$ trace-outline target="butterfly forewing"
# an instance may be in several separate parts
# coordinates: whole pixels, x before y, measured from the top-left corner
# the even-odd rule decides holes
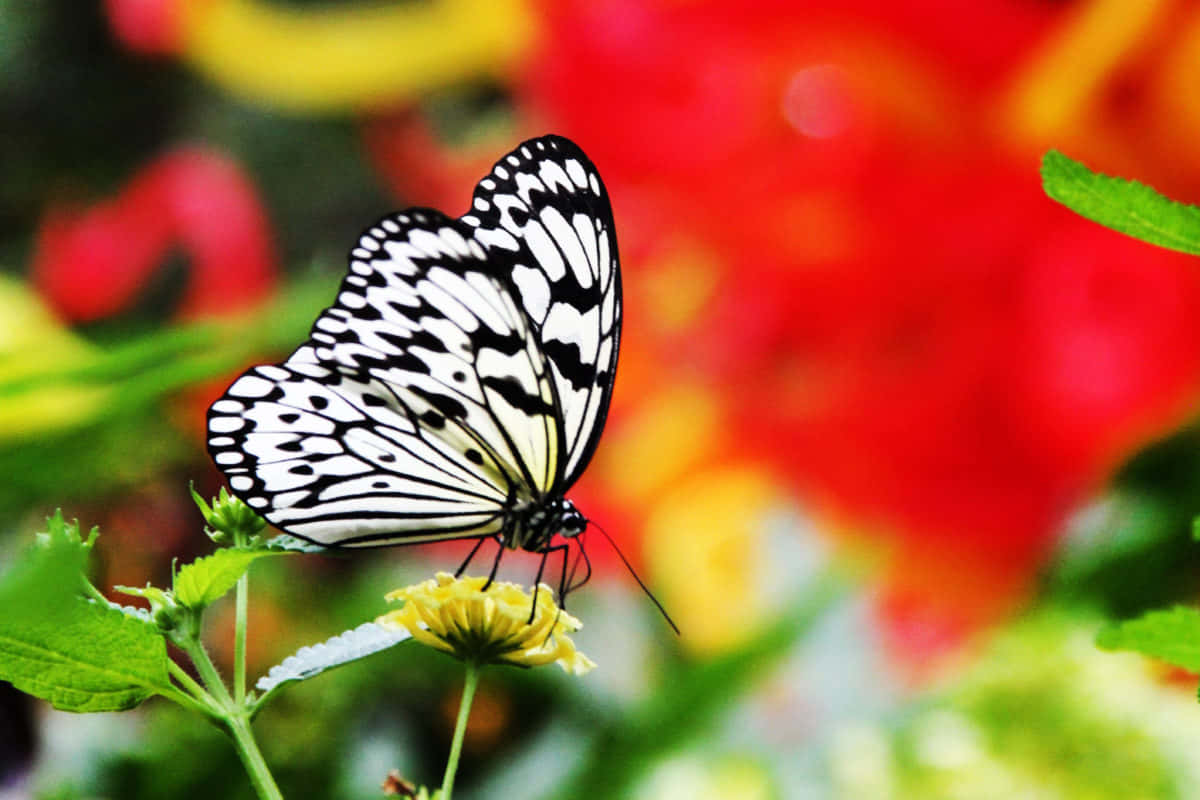
[[[571,486],[585,468],[597,444],[610,401],[618,353],[621,319],[621,292],[616,241],[610,201],[595,167],[577,146],[562,137],[547,136],[524,143],[500,161],[477,186],[471,212],[462,219],[476,228],[475,237],[500,259],[508,258],[511,279],[534,326],[552,373],[559,402],[566,452],[559,481],[563,487]]]
[[[428,209],[414,209],[382,219],[359,238],[334,305],[319,315],[307,342],[281,364],[248,369],[209,410],[209,449],[236,494],[278,526],[302,538],[329,545],[376,545],[502,534],[518,510],[560,498],[584,469],[597,443],[611,395],[621,322],[620,284],[611,208],[595,168],[572,142],[551,136],[526,142],[499,163],[477,188],[472,212],[457,221]]]
[[[416,211],[387,218],[365,233],[351,255],[351,267],[334,304],[317,319],[310,340],[280,366],[250,369],[209,411],[210,449],[235,491],[281,529],[327,544],[375,544],[489,534],[499,530],[507,504],[515,497],[529,501],[548,489],[557,470],[558,436],[550,378],[528,321],[505,284],[492,275],[483,250],[458,223],[432,211]]]
[[[540,496],[551,488],[559,448],[553,394],[544,359],[525,316],[504,281],[497,279],[482,247],[470,237],[470,229],[436,211],[414,210],[387,218],[365,233],[351,253],[350,270],[335,305],[316,321],[311,342],[317,360],[352,369],[366,369],[372,377],[396,388],[404,405],[415,411],[427,435],[454,443],[474,461],[485,455],[524,496]]]

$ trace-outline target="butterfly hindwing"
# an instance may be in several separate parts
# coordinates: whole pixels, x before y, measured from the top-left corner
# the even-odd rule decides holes
[[[560,404],[567,455],[562,462],[561,487],[569,487],[583,471],[598,443],[609,405],[617,361],[621,323],[621,290],[615,229],[609,198],[596,168],[575,144],[557,135],[527,141],[501,159],[476,188],[471,211],[463,217],[493,257],[506,263],[525,310],[531,319],[552,372]]]
[[[209,449],[237,494],[277,526],[312,541],[342,544],[374,544],[488,534],[500,528],[506,491],[456,452],[419,434],[419,423],[409,408],[385,400],[390,390],[381,383],[338,374],[319,364],[288,361],[284,365],[253,368],[240,377],[209,411]]]

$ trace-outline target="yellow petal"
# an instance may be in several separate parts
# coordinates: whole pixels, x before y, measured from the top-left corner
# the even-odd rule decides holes
[[[531,49],[536,36],[535,15],[524,0],[426,0],[422,2],[364,2],[325,9],[297,9],[264,0],[188,0],[185,4],[183,56],[194,68],[233,93],[262,104],[299,111],[339,111],[407,101],[430,90],[508,70]]]

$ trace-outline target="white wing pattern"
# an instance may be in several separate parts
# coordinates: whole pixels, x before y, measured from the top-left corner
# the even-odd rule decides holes
[[[550,136],[524,143],[498,163],[476,188],[472,210],[462,221],[477,227],[475,237],[493,251],[514,253],[513,278],[526,311],[538,331],[543,352],[550,363],[562,409],[568,452],[561,481],[570,486],[582,473],[596,447],[607,412],[618,355],[621,317],[621,290],[615,232],[609,199],[597,170],[577,146],[562,137]]]
[[[580,515],[562,496],[581,474],[597,444],[610,400],[618,350],[621,305],[616,243],[608,197],[594,166],[571,141],[548,135],[526,142],[499,162],[477,188],[472,212],[456,221],[429,209],[413,209],[381,219],[360,237],[334,305],[320,314],[307,341],[281,364],[251,368],[208,411],[208,449],[236,495],[287,532],[324,545],[369,546],[496,535],[508,546],[544,551],[554,527]]]

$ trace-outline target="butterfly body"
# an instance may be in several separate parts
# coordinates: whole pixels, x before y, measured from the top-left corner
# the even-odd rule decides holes
[[[308,340],[280,364],[250,368],[208,411],[208,448],[235,493],[280,529],[330,547],[365,547],[464,538],[494,538],[507,548],[546,554],[556,533],[571,538],[584,530],[587,520],[565,495],[591,460],[606,418],[616,369],[622,310],[616,239],[608,196],[594,166],[576,145],[558,136],[529,140],[501,159],[476,188],[470,212],[455,220],[433,209],[413,209],[384,217],[359,237],[335,303],[317,318]]]
[[[501,540],[505,546],[537,553],[544,552],[556,533],[566,538],[571,538],[583,532],[587,524],[587,520],[571,501],[564,498],[551,498],[538,502],[531,502],[513,509],[509,520],[511,535],[502,535]]]

